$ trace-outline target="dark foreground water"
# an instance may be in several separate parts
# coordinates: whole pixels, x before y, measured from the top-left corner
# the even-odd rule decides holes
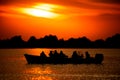
[[[103,53],[105,57],[105,58],[102,65],[88,64],[90,65],[85,64],[75,65],[71,64],[59,65],[52,65],[48,64],[42,65],[28,65],[23,55],[24,53],[28,53],[38,55],[42,51],[44,51],[47,56],[50,50],[56,50],[54,49],[44,49],[38,48],[40,49],[0,49],[0,80],[120,80],[120,49],[58,49],[57,48],[58,52],[61,50],[70,57],[73,51],[76,50],[80,52],[80,53],[84,53],[85,51],[89,51],[91,54],[91,56],[94,56],[96,52],[97,53]]]

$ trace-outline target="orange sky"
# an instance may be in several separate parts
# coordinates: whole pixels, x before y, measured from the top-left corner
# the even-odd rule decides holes
[[[9,38],[16,35],[20,35],[26,40],[31,36],[35,36],[38,38],[51,34],[59,36],[57,37],[67,39],[71,37],[77,38],[80,37],[85,36],[92,40],[98,39],[101,38],[103,39],[109,36],[111,36],[117,33],[120,33],[120,23],[119,25],[120,19],[120,9],[119,4],[120,6],[120,1],[116,0],[0,0],[0,39],[4,39]]]

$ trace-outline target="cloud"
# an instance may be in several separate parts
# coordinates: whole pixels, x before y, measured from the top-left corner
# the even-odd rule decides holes
[[[96,2],[105,3],[116,4],[120,4],[120,0],[92,0],[90,1]]]
[[[109,3],[113,1],[115,3],[120,2],[120,1],[116,0],[50,0],[52,1],[48,0],[0,0],[0,5],[6,6],[7,5],[11,4],[17,5],[17,7],[19,7],[19,5],[16,4],[23,4],[22,5],[22,7],[30,6],[31,5],[35,5],[33,4],[38,2],[43,3],[48,3],[60,5],[65,7],[68,9],[65,11],[70,10],[70,14],[72,12],[79,12],[77,13],[82,12],[81,9],[88,10],[88,11],[93,10],[95,10],[99,12],[100,11],[104,11],[105,12],[109,11],[110,12],[115,12],[113,11],[120,13],[120,7],[115,5],[107,4],[106,6],[106,2],[107,3]],[[105,3],[104,5],[101,3]],[[64,12],[63,10],[62,12]],[[20,6],[21,7],[21,5]]]
[[[115,14],[105,13],[100,15],[96,18],[99,20],[101,20],[99,21],[103,23],[101,24],[106,24],[104,23],[108,24],[103,27],[106,27],[108,26],[108,30],[109,28],[112,32],[112,30],[118,32],[120,32],[120,21],[119,23],[120,19],[120,14]],[[113,29],[110,29],[111,28]]]
[[[4,5],[14,3],[28,3],[41,2],[55,3],[61,4],[70,5],[74,5],[79,6],[77,5],[82,6],[87,6],[89,5],[84,2],[91,2],[104,3],[118,4],[120,4],[120,0],[50,0],[52,1],[48,0],[0,0],[0,5]]]
[[[120,19],[120,14],[115,14],[106,13],[99,15],[104,17],[107,16],[115,17],[119,19]]]
[[[25,2],[26,4],[29,3],[41,2],[50,3],[60,4],[69,5],[84,5],[84,4],[76,0],[51,0],[53,1],[47,0],[0,0],[0,5],[5,5],[15,3],[19,3],[17,4],[22,3],[24,4]]]
[[[0,5],[6,5],[7,4],[16,2],[16,0],[0,0]]]
[[[119,24],[120,18],[120,14],[115,14],[106,13],[102,14],[98,16],[100,20],[101,19],[106,20],[106,21],[110,21],[114,23],[116,23],[116,25],[119,25],[118,28],[119,26],[120,28],[120,24]]]
[[[78,7],[91,9],[90,8],[96,9],[94,8],[98,9],[96,8],[100,9],[100,8],[104,9],[108,7],[104,7],[104,8],[100,5],[98,4],[97,6],[97,3],[120,3],[120,0],[50,0],[52,1],[48,0],[0,0],[0,5],[15,4],[27,4],[25,5],[29,4],[28,5],[32,3],[34,4],[34,3],[38,2],[47,3],[51,3],[60,5],[67,6]],[[96,4],[93,4],[93,1],[95,3],[96,1]]]
[[[40,0],[0,0],[0,5],[4,5],[15,4],[23,4],[26,3],[24,4],[28,3],[32,3]]]

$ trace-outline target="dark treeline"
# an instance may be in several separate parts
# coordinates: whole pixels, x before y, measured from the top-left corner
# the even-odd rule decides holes
[[[111,37],[106,38],[108,39],[102,40],[104,39],[100,39],[93,41],[92,41],[85,37],[77,38],[71,38],[67,40],[62,39],[58,39],[57,37],[52,35],[46,36],[42,38],[38,39],[37,40],[34,36],[30,37],[28,41],[24,41],[21,37],[22,36],[15,36],[9,39],[4,40],[0,40],[0,48],[120,48],[120,34],[117,34]]]

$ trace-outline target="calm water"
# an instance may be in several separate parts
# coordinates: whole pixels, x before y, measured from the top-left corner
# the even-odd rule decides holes
[[[63,52],[69,56],[71,56],[72,52],[75,50],[80,51],[80,53],[84,53],[85,51],[89,51],[93,57],[95,54],[96,53],[103,53],[105,57],[105,58],[102,65],[88,64],[90,65],[85,64],[75,65],[71,64],[61,65],[52,65],[48,64],[42,65],[28,65],[23,55],[25,53],[33,54],[38,55],[39,55],[40,52],[43,51],[48,55],[49,51],[54,49],[43,49],[38,48],[40,49],[0,49],[0,80],[120,80],[120,49],[57,49],[58,51],[63,50]]]

